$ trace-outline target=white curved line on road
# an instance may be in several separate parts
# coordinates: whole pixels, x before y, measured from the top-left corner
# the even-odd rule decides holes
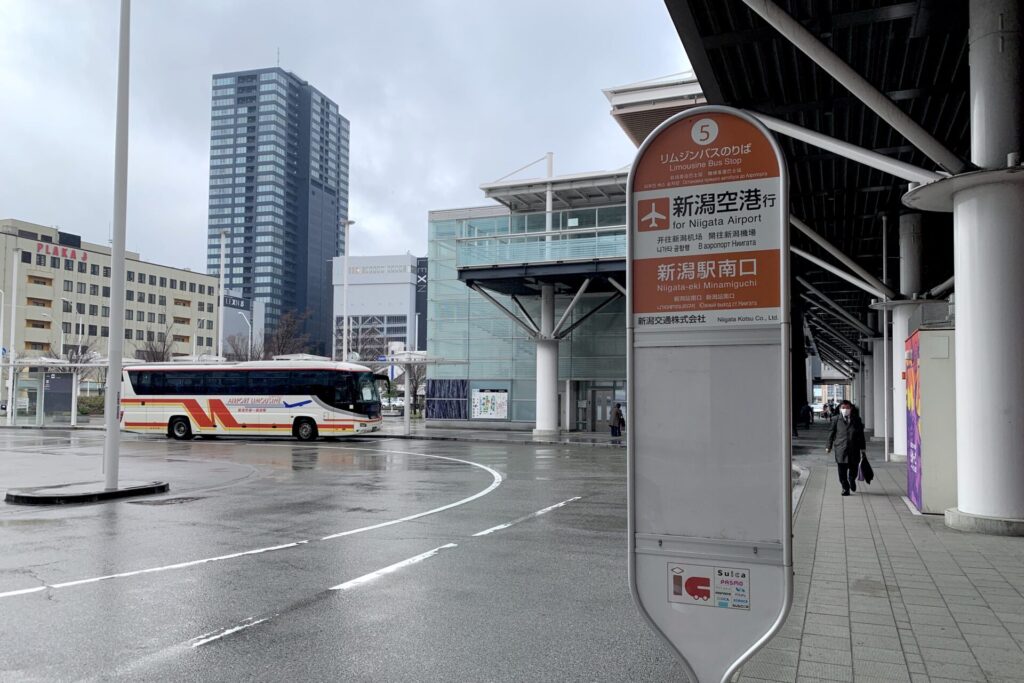
[[[313,542],[308,540],[303,540],[285,544],[219,556],[188,561],[164,566],[147,568],[108,575],[14,590],[0,593],[0,599],[39,592],[45,590],[66,588],[109,580],[190,567],[198,565],[291,548]],[[423,512],[382,523],[326,536],[318,540],[324,541],[377,529],[417,519],[461,506],[488,494],[500,485],[503,480],[502,475],[492,468],[482,464],[451,457],[403,451],[321,446],[330,449],[362,450],[383,454],[398,454],[437,459],[469,465],[482,469],[491,474],[493,479],[490,485],[478,493],[458,501]],[[246,444],[252,446],[270,446],[276,444]]]
[[[218,632],[197,637],[190,642],[190,647],[195,648],[224,637],[267,621],[271,618],[269,616],[255,621],[255,617],[250,617],[241,624],[223,630]]]
[[[449,543],[439,547],[393,564],[362,576],[332,587],[329,589],[336,591],[347,591],[365,584],[383,576],[390,574],[407,566],[421,562],[436,555],[443,550],[457,547],[456,543]]]
[[[428,457],[464,464],[468,464],[485,470],[492,475],[493,479],[491,485],[474,495],[452,503],[430,510],[386,522],[329,535],[319,540],[328,540],[373,530],[417,519],[463,505],[486,495],[499,486],[503,480],[502,475],[491,467],[482,464],[460,459],[444,456],[433,456]],[[362,448],[351,448],[350,450],[374,450]],[[387,451],[393,453],[403,453],[403,451]],[[404,453],[408,455],[422,455],[411,453]]]
[[[519,523],[545,514],[551,511],[564,506],[570,503],[581,499],[581,496],[577,496],[524,516],[509,522],[495,526],[485,530],[473,534],[473,538],[487,535],[507,528]]]

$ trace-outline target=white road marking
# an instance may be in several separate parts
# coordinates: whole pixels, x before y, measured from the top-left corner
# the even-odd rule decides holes
[[[474,537],[484,536],[507,528],[519,523],[545,514],[553,510],[564,506],[574,501],[581,499],[581,496],[574,497],[512,521],[507,523],[501,524],[473,534]]]
[[[349,581],[330,588],[330,590],[346,591],[366,584],[388,574],[390,574],[403,568],[423,561],[438,554],[442,550],[458,547],[456,543],[449,543],[426,552],[407,559]]]
[[[224,637],[267,621],[271,618],[270,617],[254,620],[254,617],[250,617],[237,626],[231,627],[218,632],[215,632],[194,638],[190,643],[190,648],[195,648]]]
[[[302,541],[214,557],[149,568],[90,578],[52,584],[31,588],[0,593],[0,598],[10,597],[21,594],[35,592],[47,589],[59,589],[94,583],[107,580],[184,568],[202,564],[232,559],[244,556],[255,555],[290,548],[309,543],[306,539]]]
[[[417,519],[463,505],[486,495],[499,486],[503,480],[502,475],[491,467],[481,464],[444,456],[426,456],[459,463],[472,465],[485,470],[491,474],[493,478],[491,485],[474,495],[466,498],[434,509],[378,524],[333,534],[324,537],[319,540],[328,540],[351,535],[381,528]]]
[[[433,509],[394,520],[326,536],[318,540],[324,541],[369,531],[417,519],[444,511],[470,502],[488,494],[502,483],[504,477],[491,467],[470,461],[451,457],[401,451],[339,446],[319,446],[319,448],[332,449],[364,450],[382,454],[397,454],[437,459],[468,465],[482,469],[492,475],[492,483],[487,487],[476,494],[458,501]],[[27,588],[0,593],[0,599],[38,592],[50,589],[60,589],[94,583],[107,580],[131,577],[139,575],[178,569],[295,547],[312,542],[308,540],[301,541],[225,555],[102,576]],[[276,444],[246,443],[251,446],[280,447]],[[210,445],[218,445],[214,442]]]
[[[916,516],[922,516],[922,514],[916,507],[910,499],[906,496],[901,496],[901,498],[911,513]]]

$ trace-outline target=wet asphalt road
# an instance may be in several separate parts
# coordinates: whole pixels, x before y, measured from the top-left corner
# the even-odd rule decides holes
[[[162,496],[86,506],[0,509],[0,680],[631,681],[684,680],[680,666],[635,612],[626,585],[624,452],[618,449],[373,439],[305,444],[289,441],[172,441],[126,436],[122,449],[122,477],[168,479],[173,489]],[[99,475],[102,433],[0,431],[0,487],[50,484]]]

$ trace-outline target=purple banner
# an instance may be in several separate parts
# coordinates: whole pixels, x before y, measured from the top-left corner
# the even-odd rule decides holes
[[[921,453],[920,408],[921,391],[919,370],[920,350],[919,334],[916,332],[905,342],[907,354],[905,364],[907,425],[907,495],[918,509],[922,510],[921,483]]]

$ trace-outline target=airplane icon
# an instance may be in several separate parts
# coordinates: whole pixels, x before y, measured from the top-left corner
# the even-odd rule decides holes
[[[650,209],[647,213],[640,218],[640,222],[639,231],[663,230],[668,228],[667,214],[668,212],[668,198],[659,198],[653,200],[641,202],[641,207],[649,205]]]

